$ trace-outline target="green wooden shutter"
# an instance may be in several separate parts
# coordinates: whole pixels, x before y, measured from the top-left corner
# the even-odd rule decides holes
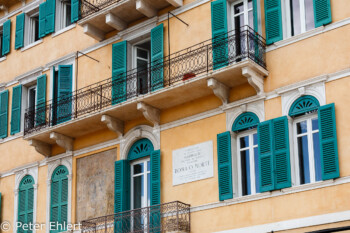
[[[0,93],[0,138],[2,139],[7,137],[8,131],[8,90],[6,90]]]
[[[258,126],[258,144],[259,156],[260,188],[261,192],[269,191],[274,189],[274,176],[273,171],[274,167],[273,156],[273,152],[272,129],[272,120],[271,120],[260,123]]]
[[[253,0],[253,17],[254,29],[257,33],[259,31],[258,18],[258,0]]]
[[[46,15],[45,32],[46,34],[53,33],[55,30],[55,4],[56,4],[55,0],[47,0],[46,3],[46,9],[45,11]]]
[[[57,123],[61,123],[70,120],[72,116],[72,69],[73,69],[72,65],[59,65],[58,70],[58,94],[57,119]]]
[[[212,2],[211,3],[211,10],[212,32],[213,54],[213,69],[217,69],[228,65],[228,55],[227,32],[227,0],[217,0]]]
[[[324,180],[336,178],[340,176],[339,172],[338,149],[337,142],[336,127],[335,108],[334,103],[322,106],[318,109],[319,126],[319,130],[320,136],[319,135],[320,145],[321,158],[322,178]]]
[[[80,0],[71,0],[71,22],[73,23],[79,20],[80,16]]]
[[[219,197],[220,201],[233,198],[232,174],[232,165],[231,142],[231,136],[229,131],[225,132],[217,135],[217,146],[218,168],[218,175],[219,193]]]
[[[30,175],[26,175],[21,181],[20,186],[19,184],[18,203],[18,216],[18,222],[22,223],[23,224],[28,224],[33,223],[33,217],[34,195],[34,180]],[[18,232],[29,232],[31,231],[26,231],[22,228],[18,228]]]
[[[67,168],[63,165],[59,165],[55,170],[52,176],[51,190],[50,215],[50,222],[54,224],[53,230],[50,232],[60,232],[66,230],[64,227],[67,224],[68,208],[68,177],[69,173]],[[57,223],[62,224],[63,227],[59,226]]]
[[[21,109],[22,91],[22,85],[19,85],[13,88],[12,99],[11,119],[11,135],[20,132],[21,124]]]
[[[127,66],[127,41],[123,41],[112,45],[112,105],[122,102],[126,100],[127,88],[126,90],[127,82],[126,84]]]
[[[161,212],[160,208],[161,200],[161,155],[160,150],[156,150],[151,153],[150,160],[150,174],[151,178],[150,191],[150,196],[151,194],[150,201],[151,208],[150,211],[150,229],[151,227],[153,233],[160,233],[161,231]]]
[[[18,49],[23,47],[24,45],[24,32],[25,14],[23,13],[19,15],[17,15],[16,20],[16,24],[15,41],[15,49]]]
[[[313,0],[314,6],[314,15],[315,27],[323,26],[332,22],[331,7],[330,0]]]
[[[36,114],[35,119],[36,125],[42,125],[46,123],[46,81],[47,79],[46,74],[37,77],[37,82],[36,101],[36,105],[35,110]]]
[[[163,73],[163,68],[164,46],[164,26],[165,25],[161,24],[151,30],[151,66],[152,64],[151,73],[151,90],[153,91],[161,88],[164,86]]]
[[[279,189],[286,188],[291,186],[290,162],[289,134],[288,129],[288,120],[286,116],[273,119],[273,125],[272,123],[273,131],[273,149],[274,153],[275,185],[275,189]]]
[[[4,21],[3,28],[3,33],[2,50],[2,54],[3,56],[9,53],[10,51],[11,32],[11,21],[10,19],[5,22]]]
[[[281,4],[281,0],[266,0],[264,1],[265,7],[265,17],[266,37],[266,43],[269,44],[279,41],[283,39],[282,22]]]
[[[129,226],[128,216],[124,216],[119,213],[130,210],[130,166],[128,160],[120,160],[115,162],[115,180],[114,213],[117,214],[114,225],[115,229],[114,230],[115,233],[123,233]]]
[[[46,34],[46,2],[44,2],[39,5],[39,38],[41,38],[45,36]]]

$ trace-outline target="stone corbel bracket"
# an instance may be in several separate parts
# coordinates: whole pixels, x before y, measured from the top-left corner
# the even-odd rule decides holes
[[[144,0],[136,0],[136,10],[143,14],[149,18],[156,16],[157,12],[157,10],[147,2]]]
[[[257,94],[258,95],[262,95],[264,92],[264,79],[262,75],[260,74],[259,74],[251,68],[249,67],[243,67],[242,70],[242,75],[246,77],[247,78],[250,85],[256,90]]]
[[[172,6],[177,7],[183,6],[183,0],[168,0],[166,1],[172,5]]]
[[[121,31],[125,29],[127,27],[127,23],[122,20],[113,14],[112,13],[108,13],[105,17],[105,19],[106,23],[114,28],[119,31]]]
[[[29,145],[33,146],[37,152],[45,156],[46,157],[52,156],[51,155],[51,145],[37,140],[32,139],[34,140],[29,140]]]
[[[116,133],[120,136],[123,136],[124,128],[124,122],[120,120],[107,115],[102,115],[101,120],[101,122],[105,123],[107,125],[108,129]]]
[[[54,132],[50,133],[50,138],[55,140],[58,145],[63,148],[67,151],[73,151],[73,145],[74,139],[70,137],[66,136],[65,135]]]
[[[218,81],[213,78],[211,78],[207,80],[207,84],[213,91],[216,96],[221,100],[223,104],[227,104],[228,103],[229,93],[229,87],[228,87],[222,83]]]
[[[153,123],[154,127],[159,126],[160,118],[160,110],[142,102],[139,102],[137,105],[137,110],[141,111],[146,119],[149,121]]]
[[[99,41],[102,41],[104,39],[105,35],[105,33],[99,29],[92,25],[88,23],[83,25],[83,29],[84,33],[90,36]]]

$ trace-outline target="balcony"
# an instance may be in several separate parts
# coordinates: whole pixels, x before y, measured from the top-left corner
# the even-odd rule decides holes
[[[51,100],[44,104],[25,111],[24,139],[35,141],[40,144],[45,143],[46,147],[58,142],[52,134],[53,133],[64,135],[72,139],[103,129],[111,128],[109,123],[117,124],[122,126],[112,129],[123,135],[122,125],[120,122],[138,119],[144,116],[148,120],[155,125],[159,124],[159,115],[162,110],[169,108],[213,94],[219,97],[223,103],[227,103],[230,88],[247,83],[253,86],[258,94],[263,94],[263,80],[267,73],[265,59],[265,40],[250,28],[244,28],[237,33],[232,32],[216,38],[208,40],[173,54],[149,65],[143,70],[130,70],[116,80],[111,78],[77,90],[58,100]],[[125,95],[115,95],[112,90],[124,88]],[[148,83],[140,86],[140,77],[148,76]]]
[[[172,5],[172,6],[177,7],[182,6],[182,0],[154,0],[150,1],[146,0],[81,0],[81,19],[78,24],[84,27],[84,32],[89,35],[98,40],[103,40],[105,34],[114,30],[120,31],[125,29],[129,23],[130,23],[145,17],[151,18],[157,15],[158,11]]]
[[[180,233],[190,232],[190,205],[177,201],[168,203],[122,212],[115,214],[96,218],[82,221],[82,227],[81,231],[84,233],[94,232],[92,233],[129,233],[162,232],[182,232]]]

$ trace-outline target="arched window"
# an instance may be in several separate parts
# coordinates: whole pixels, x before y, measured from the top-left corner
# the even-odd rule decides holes
[[[21,181],[19,186],[18,207],[18,222],[20,222],[22,227],[23,225],[24,224],[28,224],[33,223],[33,215],[34,193],[34,180],[32,176],[28,175],[26,175]],[[18,232],[25,232],[23,228],[18,228]]]
[[[59,232],[64,231],[67,224],[68,206],[68,177],[69,173],[67,168],[63,165],[59,165],[54,171],[52,176],[51,191],[51,196],[50,221],[53,227],[52,226],[51,232]]]
[[[293,117],[293,137],[295,148],[295,158],[297,178],[297,182],[300,184],[304,184],[312,182],[321,181],[322,179],[321,157],[320,152],[319,129],[319,123],[317,111],[320,106],[318,101],[315,97],[308,95],[300,97],[294,101],[289,111],[289,116]]]
[[[258,193],[260,192],[260,186],[258,160],[259,160],[258,153],[258,141],[257,132],[256,128],[259,123],[259,119],[253,112],[247,112],[243,113],[236,118],[232,127],[232,131],[237,132],[237,158],[238,184],[239,184],[238,191],[240,195],[248,195]]]

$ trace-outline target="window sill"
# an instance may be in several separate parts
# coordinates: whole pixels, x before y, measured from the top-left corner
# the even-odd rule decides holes
[[[7,60],[6,59],[6,55],[0,58],[0,62]]]
[[[53,38],[63,33],[72,29],[76,27],[76,23],[73,24],[58,31],[52,34],[52,36]]]
[[[42,43],[44,41],[41,39],[37,41],[26,46],[21,49],[21,52],[23,52],[31,48],[36,46],[37,45]]]
[[[23,131],[20,132],[10,136],[3,139],[0,139],[0,144],[5,143],[9,141],[11,141],[21,137],[23,137],[24,133],[23,135]]]

